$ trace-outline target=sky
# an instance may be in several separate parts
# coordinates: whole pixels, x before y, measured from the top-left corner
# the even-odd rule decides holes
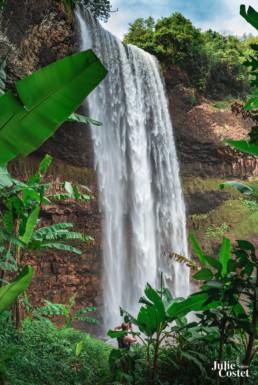
[[[241,4],[245,4],[247,9],[249,5],[258,11],[258,0],[170,0],[109,0],[112,6],[112,10],[119,10],[111,14],[108,23],[101,23],[105,28],[121,39],[122,39],[124,34],[128,31],[129,23],[133,23],[136,18],[147,18],[151,15],[155,20],[163,17],[167,17],[176,12],[182,13],[186,18],[190,19],[194,26],[204,31],[210,29],[223,33],[230,33],[234,35],[242,36],[245,33],[251,33],[256,36],[258,35],[257,31],[239,15],[239,9]]]

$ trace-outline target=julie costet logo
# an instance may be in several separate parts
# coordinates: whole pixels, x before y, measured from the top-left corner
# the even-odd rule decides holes
[[[220,377],[245,377],[249,377],[249,371],[248,366],[243,366],[245,365],[231,363],[230,361],[225,361],[221,363],[216,362],[215,360],[213,366],[212,370],[214,371],[218,371]]]

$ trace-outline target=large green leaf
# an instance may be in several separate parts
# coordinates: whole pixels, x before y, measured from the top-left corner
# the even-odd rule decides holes
[[[158,314],[159,312],[159,318],[161,318],[165,319],[166,314],[165,313],[165,308],[161,298],[157,291],[154,290],[149,283],[147,283],[144,291],[146,295],[146,296],[153,304],[157,312]],[[149,306],[151,305],[147,305],[145,306]]]
[[[8,171],[7,172],[7,168],[6,164],[1,164],[0,167],[0,189],[7,187],[11,187],[13,185],[13,181]]]
[[[137,317],[137,320],[139,324],[139,328],[141,332],[143,332],[149,336],[150,336],[159,331],[160,329],[161,323],[162,325],[165,321],[165,317],[163,314],[159,313],[155,307],[156,306],[148,306],[144,307],[141,307]]]
[[[186,315],[190,312],[193,311],[197,311],[204,310],[204,306],[205,302],[209,299],[209,295],[206,293],[198,293],[193,295],[192,295],[180,302],[176,302],[171,305],[167,310],[167,314],[173,319],[177,319],[178,317],[182,317]],[[210,303],[209,307],[213,307],[215,305]]]
[[[206,255],[204,255],[204,258],[206,262],[220,273],[221,272],[223,267],[221,263],[216,259],[213,257]]]
[[[220,184],[220,188],[222,189],[227,185],[235,188],[240,192],[243,194],[252,195],[254,192],[254,190],[248,186],[242,183],[235,181],[227,181],[225,182]]]
[[[193,278],[197,280],[212,280],[213,278],[213,274],[211,270],[207,268],[203,268],[194,275]]]
[[[103,125],[102,124],[101,122],[95,120],[88,117],[77,114],[71,114],[68,119],[68,121],[78,122],[80,123],[91,124],[99,126]]]
[[[225,276],[227,274],[227,270],[228,262],[231,258],[231,243],[229,239],[225,237],[224,236],[223,240],[219,253],[219,261],[222,265],[222,273],[221,271],[222,276]]]
[[[4,163],[14,158],[21,153],[26,155],[35,150],[54,133],[59,126],[78,108],[85,98],[99,83],[106,76],[107,71],[96,56],[90,49],[70,56],[51,64],[46,67],[35,72],[17,83],[16,88],[22,104],[20,102],[11,91],[8,92],[0,98],[0,144],[1,148],[0,163]]]
[[[258,30],[258,13],[250,6],[249,5],[248,9],[246,13],[245,5],[240,5],[240,15],[249,23],[255,28]]]
[[[119,331],[109,330],[107,333],[107,335],[111,338],[118,338],[126,336],[128,333],[125,331],[121,330]]]
[[[38,204],[32,211],[28,217],[25,227],[25,233],[21,236],[19,237],[21,241],[27,244],[29,243],[32,237],[32,235],[36,226],[39,214],[40,208]]]
[[[255,144],[250,144],[245,140],[226,140],[225,143],[226,143],[237,149],[249,154],[256,156],[258,156],[258,146]]]
[[[29,181],[27,183],[28,186],[31,186],[35,184],[37,185],[40,184],[42,175],[46,173],[51,164],[53,159],[50,155],[46,154],[43,159],[42,159],[38,168],[38,169],[34,175],[30,177]]]
[[[25,266],[18,276],[17,277],[13,282],[4,286],[0,288],[0,314],[2,313],[9,308],[9,307],[23,291],[25,291],[29,285],[33,275],[33,268],[30,266]]]
[[[201,263],[204,264],[205,264],[205,260],[203,254],[203,253],[197,241],[192,232],[190,232],[188,237],[191,242],[193,248],[195,253],[198,257]]]
[[[145,290],[145,294],[148,300],[142,298],[140,301],[141,303],[145,303],[146,306],[141,308],[138,315],[137,320],[141,325],[139,328],[143,333],[144,331],[147,335],[151,335],[159,331],[161,324],[166,323],[166,314],[164,305],[159,294],[152,288],[150,284],[147,283]]]

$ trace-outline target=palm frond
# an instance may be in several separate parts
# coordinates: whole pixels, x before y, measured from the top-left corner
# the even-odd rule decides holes
[[[166,255],[171,259],[177,261],[177,262],[187,264],[185,265],[191,268],[198,269],[200,267],[199,264],[192,260],[176,253],[171,252],[167,253],[165,251],[165,255]]]

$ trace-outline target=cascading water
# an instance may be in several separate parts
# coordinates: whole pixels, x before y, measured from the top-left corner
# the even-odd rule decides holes
[[[164,253],[170,251],[187,256],[187,242],[184,204],[179,177],[179,169],[165,92],[157,61],[153,56],[134,46],[126,46],[110,33],[103,29],[95,19],[84,10],[77,10],[76,15],[79,26],[81,39],[81,49],[92,48],[109,71],[107,77],[88,98],[89,112],[91,117],[102,122],[104,126],[92,128],[92,134],[97,172],[103,222],[102,226],[103,236],[104,281],[105,327],[113,327],[121,321],[119,314],[119,305],[135,314],[138,308],[138,299],[142,294],[147,281],[155,287],[160,287],[160,276],[163,271],[164,284],[171,288],[174,296],[186,296],[189,290],[189,277],[187,269],[182,265],[169,259]]]

